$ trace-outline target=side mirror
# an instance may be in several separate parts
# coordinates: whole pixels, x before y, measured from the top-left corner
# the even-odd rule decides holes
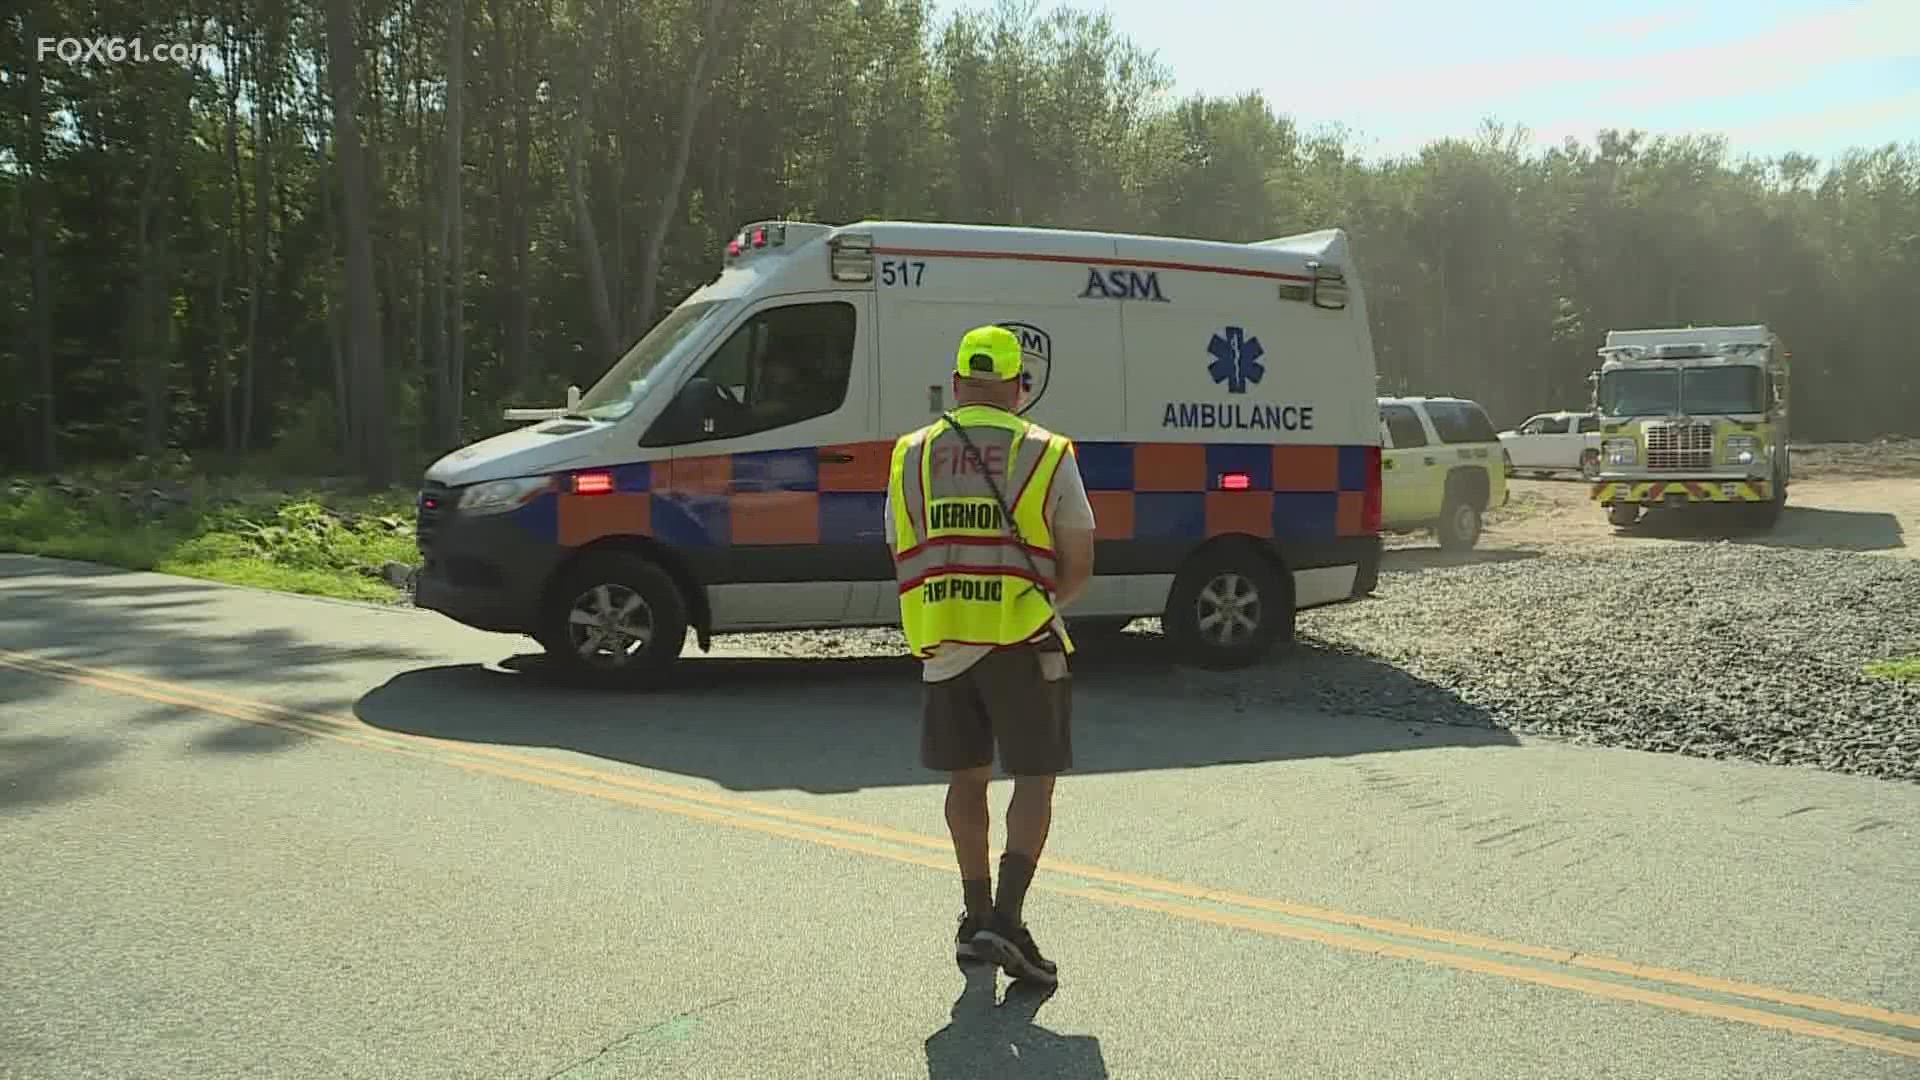
[[[716,399],[715,385],[711,379],[696,376],[683,385],[650,428],[640,444],[644,446],[667,446],[694,442],[712,434],[715,425],[710,406]]]

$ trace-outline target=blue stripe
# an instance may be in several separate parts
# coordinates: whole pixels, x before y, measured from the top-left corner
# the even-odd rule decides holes
[[[1335,492],[1282,492],[1274,494],[1273,525],[1274,538],[1278,540],[1309,541],[1329,540],[1336,537],[1339,493]]]
[[[884,518],[886,493],[852,493],[824,492],[817,495],[820,539],[821,544],[845,544],[884,543]]]
[[[538,541],[553,544],[558,544],[558,495],[551,491],[538,496],[511,513],[509,518],[515,525],[531,534]]]
[[[1339,451],[1339,483],[1341,490],[1352,491],[1363,491],[1367,485],[1367,446],[1340,446]]]
[[[1204,492],[1175,492],[1171,493],[1137,493],[1134,497],[1134,538],[1138,540],[1169,540],[1196,539],[1204,536],[1206,525],[1206,496]]]
[[[611,471],[615,490],[622,492],[649,492],[652,488],[652,462],[636,462],[615,466]]]
[[[653,536],[664,543],[675,546],[698,548],[729,546],[731,541],[729,502],[727,496],[677,494],[670,496],[655,495],[651,500],[650,510]]]
[[[732,479],[738,491],[772,492],[777,491],[818,491],[819,449],[812,447],[803,448],[733,454],[731,460]]]
[[[1271,490],[1273,486],[1273,448],[1271,444],[1208,444],[1206,451],[1209,489],[1218,489],[1220,475],[1229,472],[1248,473],[1251,483],[1249,490],[1261,491]]]
[[[1089,491],[1132,491],[1134,484],[1134,446],[1129,443],[1099,443],[1077,442],[1075,446],[1077,461],[1085,488]]]

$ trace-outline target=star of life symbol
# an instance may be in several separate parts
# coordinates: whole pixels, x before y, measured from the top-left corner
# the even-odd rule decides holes
[[[1226,383],[1229,393],[1245,394],[1250,383],[1257,384],[1263,379],[1265,368],[1259,361],[1265,351],[1257,337],[1247,337],[1242,327],[1230,326],[1212,336],[1207,350],[1214,358],[1207,370],[1215,383]]]

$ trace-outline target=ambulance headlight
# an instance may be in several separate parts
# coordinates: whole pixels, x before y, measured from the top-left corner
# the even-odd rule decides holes
[[[503,513],[517,509],[551,487],[550,477],[541,476],[506,479],[479,483],[462,491],[458,507],[460,513],[478,515]]]
[[[1754,463],[1758,459],[1759,449],[1758,439],[1749,435],[1733,435],[1726,438],[1723,448],[1723,461],[1730,464],[1747,465]]]
[[[1607,464],[1618,466],[1631,466],[1637,464],[1637,443],[1631,438],[1606,439],[1602,446],[1602,453]]]

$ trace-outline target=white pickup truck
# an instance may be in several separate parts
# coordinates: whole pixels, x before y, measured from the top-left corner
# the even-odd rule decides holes
[[[1600,419],[1593,413],[1556,412],[1534,415],[1516,429],[1499,433],[1499,440],[1506,455],[1509,472],[1532,472],[1543,475],[1560,472],[1577,471],[1590,480],[1598,474],[1600,451]]]

